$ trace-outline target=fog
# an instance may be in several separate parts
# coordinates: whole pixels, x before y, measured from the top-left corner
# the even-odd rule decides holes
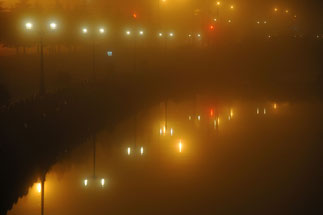
[[[196,0],[114,1],[94,0],[38,1],[0,1],[0,167],[1,177],[0,214],[126,214],[322,214],[322,125],[323,43],[322,2],[314,0],[257,1],[253,0],[230,1]]]

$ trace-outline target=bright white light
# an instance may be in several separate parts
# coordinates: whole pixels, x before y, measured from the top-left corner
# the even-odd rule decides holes
[[[173,33],[169,33],[169,36],[172,37],[175,35]]]
[[[160,135],[162,135],[163,131],[161,127],[160,130]]]
[[[27,30],[31,30],[33,28],[33,24],[31,22],[27,22],[25,25],[25,27]]]
[[[179,152],[182,152],[182,143],[180,139],[179,144]]]
[[[101,34],[105,33],[105,29],[104,28],[100,28],[99,31]]]
[[[144,148],[142,146],[140,149],[140,154],[143,155],[144,153]]]
[[[170,135],[173,136],[174,130],[173,132],[173,128],[171,128],[170,131]]]
[[[201,119],[201,116],[200,115],[197,117],[198,121],[202,120]]]
[[[166,127],[164,125],[163,129],[163,133],[166,134]]]
[[[215,17],[214,19],[215,23],[217,20]]]
[[[201,34],[197,34],[197,37],[201,37]]]
[[[132,148],[128,147],[127,152],[128,155],[132,154],[131,153],[131,149]]]
[[[40,193],[41,191],[41,183],[37,183],[37,192]]]
[[[50,23],[50,29],[54,30],[57,29],[57,24],[55,22],[51,22],[53,23]]]
[[[83,28],[82,30],[83,34],[87,34],[88,33],[88,29],[87,28]]]
[[[132,33],[130,31],[126,31],[126,35],[130,35]]]
[[[163,36],[163,33],[159,33],[158,36],[161,37]]]
[[[87,186],[88,184],[88,180],[86,178],[84,181],[84,186]]]
[[[104,187],[105,183],[105,179],[102,178],[101,181],[101,186]]]
[[[145,33],[143,31],[139,31],[139,34],[142,35]]]

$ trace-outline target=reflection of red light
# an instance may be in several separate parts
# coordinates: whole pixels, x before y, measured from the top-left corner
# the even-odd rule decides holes
[[[214,114],[214,110],[212,108],[210,111],[210,115],[212,118]]]
[[[209,29],[212,30],[214,30],[215,26],[214,28],[214,25],[210,25]]]
[[[135,18],[137,18],[137,14],[135,13],[133,13],[133,18],[137,19]]]

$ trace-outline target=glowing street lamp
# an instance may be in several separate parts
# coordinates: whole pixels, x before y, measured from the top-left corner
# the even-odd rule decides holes
[[[126,31],[126,35],[131,35],[131,31]]]
[[[217,6],[220,6],[222,4],[220,3],[222,2],[218,1],[216,2]]]
[[[104,34],[105,33],[105,29],[103,28],[99,28],[99,32],[100,34]]]
[[[39,192],[40,194],[42,189],[41,188],[41,183],[37,183],[37,186],[36,186],[38,194]]]
[[[234,9],[234,5],[231,5],[230,8],[232,11]]]
[[[172,37],[174,36],[174,33],[170,32],[172,33],[169,33],[169,36]]]
[[[83,182],[85,187],[88,186],[88,179],[85,179],[84,182]]]
[[[105,179],[103,177],[100,182],[102,187],[104,187],[105,183]]]
[[[163,36],[163,33],[159,33],[158,36],[161,37]]]
[[[182,151],[182,141],[180,140],[178,145],[179,149],[180,154]]]
[[[88,29],[87,28],[83,28],[82,31],[83,34],[87,34],[88,33]]]
[[[25,28],[28,30],[32,30],[33,28],[33,24],[34,23],[29,22],[25,23]]]
[[[139,32],[139,36],[140,34],[141,36],[144,35],[144,31],[140,30]]]
[[[57,28],[57,24],[55,22],[51,22],[49,25],[50,29],[52,30],[56,30]]]
[[[144,153],[144,148],[142,146],[140,149],[140,154],[143,155]]]
[[[131,153],[131,148],[129,146],[127,149],[127,154],[130,155]]]
[[[278,8],[274,8],[274,11],[277,12],[278,12]]]
[[[39,37],[40,55],[40,71],[40,95],[43,95],[45,92],[45,77],[44,64],[43,41],[45,30],[48,30],[47,26],[42,25],[37,31]],[[28,21],[29,22],[25,22],[25,29],[29,31],[34,30],[34,25],[32,22]],[[57,29],[57,25],[56,22],[52,22],[48,25],[51,30],[55,30]]]

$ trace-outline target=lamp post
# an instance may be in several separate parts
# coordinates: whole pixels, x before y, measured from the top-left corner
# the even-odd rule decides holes
[[[105,34],[106,31],[105,28],[101,27],[98,28],[97,31],[90,31],[87,27],[83,27],[85,28],[82,28],[82,34],[85,35],[90,34],[92,41],[92,80],[95,81],[96,79],[96,70],[95,72],[96,64],[96,44],[97,36]]]
[[[48,26],[41,25],[39,29],[36,29],[37,31],[39,41],[38,41],[40,48],[40,86],[39,93],[40,95],[44,95],[46,91],[45,82],[44,60],[44,37],[47,26],[48,27],[50,31],[56,31],[57,29],[57,23],[55,22],[50,22]],[[25,25],[25,29],[28,31],[33,31],[35,28],[33,23],[31,22],[26,22]]]

